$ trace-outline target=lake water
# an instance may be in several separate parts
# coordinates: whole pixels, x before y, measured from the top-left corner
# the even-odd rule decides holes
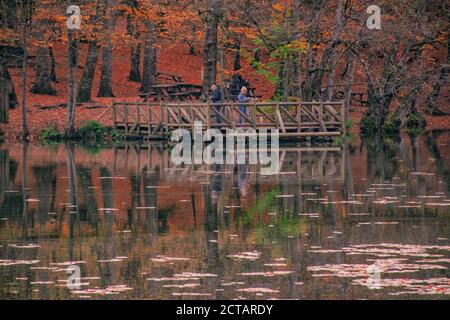
[[[161,144],[131,144],[102,149],[86,148],[76,145],[51,146],[14,144],[0,144],[0,299],[9,299],[375,299],[450,299],[450,132],[431,132],[418,137],[404,135],[400,141],[361,141],[358,137],[342,146],[286,146],[281,149],[282,168],[280,174],[264,176],[256,166],[202,165],[179,167],[171,165],[169,148]],[[82,272],[80,288],[68,288],[68,269]]]

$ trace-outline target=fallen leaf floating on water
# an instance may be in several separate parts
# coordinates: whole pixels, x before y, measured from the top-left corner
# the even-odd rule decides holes
[[[272,289],[268,288],[258,287],[247,288],[237,289],[236,291],[240,292],[253,293],[279,293],[279,291],[277,290]]]
[[[444,197],[445,196],[435,195],[424,195],[420,196],[417,196],[417,198],[422,199],[440,199]]]
[[[67,266],[79,264],[86,264],[86,261],[65,261],[67,262],[51,263],[50,264],[50,265],[59,266]]]
[[[102,177],[99,177],[99,179],[127,179],[127,177],[117,176],[106,176]]]
[[[164,282],[177,281],[189,281],[200,280],[200,278],[198,277],[162,277],[160,278],[147,278],[146,281]]]
[[[400,223],[398,222],[359,222],[361,223],[357,223],[357,227],[363,226],[366,225],[397,225]]]
[[[88,294],[95,295],[112,295],[119,294],[124,292],[133,290],[133,288],[129,287],[126,285],[112,285],[114,286],[109,286],[103,289],[101,288],[91,288],[83,290],[73,290],[69,291],[73,294],[84,295],[90,295]]]
[[[35,282],[30,282],[31,285],[51,285],[56,283],[53,281],[33,281]]]
[[[436,259],[422,259],[415,262],[419,263],[445,263],[450,264],[450,259],[446,258],[440,258]]]
[[[190,260],[189,258],[185,258],[171,257],[159,255],[157,255],[156,258],[151,258],[150,261],[155,262],[165,263],[168,262],[188,261]]]
[[[85,287],[89,286],[91,284],[88,282],[79,282],[81,283],[77,283],[77,285]],[[57,284],[56,287],[61,288],[65,288],[67,287],[67,283],[63,284]],[[66,281],[68,280],[64,281],[62,282],[68,282]]]
[[[12,248],[21,249],[29,249],[40,248],[40,245],[34,244],[19,245],[17,244],[9,244],[8,246]]]
[[[187,284],[182,284],[178,285],[174,284],[163,285],[164,288],[195,288],[201,286],[200,283],[185,283]]]
[[[250,272],[238,273],[238,275],[243,276],[257,276],[270,277],[279,276],[288,275],[293,273],[293,271],[270,271],[268,272]]]
[[[246,283],[244,282],[224,282],[220,284],[222,285],[220,286],[232,286],[239,285],[243,285]]]
[[[211,294],[209,293],[197,293],[193,292],[195,293],[187,292],[183,292],[179,293],[172,293],[173,296],[211,296]]]
[[[229,255],[227,255],[228,258],[236,260],[251,260],[253,261],[259,259],[261,255],[261,252],[253,251],[251,252],[243,252],[235,254]]]
[[[331,253],[342,252],[348,255],[368,255],[378,257],[406,257],[429,258],[441,258],[445,257],[441,254],[428,253],[431,251],[450,251],[450,246],[434,246],[412,245],[381,243],[383,244],[371,244],[353,245],[339,249],[323,249],[317,246],[311,246],[308,252],[315,253]]]
[[[298,213],[298,216],[303,216],[313,218],[317,218],[319,217],[319,213]]]
[[[386,260],[379,260],[372,265],[366,264],[329,264],[318,266],[311,266],[307,267],[307,270],[313,273],[312,277],[332,277],[349,278],[368,277],[368,268],[374,265],[383,273],[388,274],[411,273],[419,272],[421,270],[446,270],[446,267],[439,265],[417,264],[402,263],[397,259],[388,259]]]
[[[343,250],[335,249],[327,249],[329,250],[324,249],[322,250],[308,250],[308,252],[313,253],[320,253],[324,254],[329,253],[338,253],[343,252]]]
[[[30,270],[43,270],[54,271],[59,269],[56,267],[47,267],[39,266],[37,267],[30,267]]]
[[[373,201],[374,204],[381,204],[379,205],[391,204],[400,203],[400,201],[396,200],[379,199]]]
[[[97,262],[102,263],[110,263],[121,262],[126,259],[128,258],[126,257],[114,257],[116,258],[102,260],[98,260]]]
[[[217,277],[218,275],[217,274],[205,273],[184,272],[182,273],[175,274],[171,277],[153,278],[148,278],[145,280],[150,281],[162,282],[167,281],[188,281],[199,280],[202,278]]]
[[[411,175],[416,176],[432,176],[436,175],[434,173],[424,172],[411,172]]]
[[[345,200],[347,201],[324,201],[319,203],[322,204],[348,204],[361,205],[365,204],[363,202],[350,200]]]
[[[174,274],[174,277],[186,278],[195,277],[203,278],[208,277],[215,277],[219,276],[217,274],[205,273],[186,272],[185,272],[178,274]]]
[[[154,189],[167,189],[172,187],[170,186],[148,186],[145,188]]]
[[[406,187],[406,184],[399,184],[387,183],[383,184],[377,183],[372,183],[371,186],[376,187]]]
[[[265,264],[264,265],[264,266],[269,267],[285,267],[288,265],[284,263],[267,263]]]
[[[22,265],[28,265],[35,264],[40,262],[40,260],[0,260],[0,266],[5,266]]]
[[[440,207],[450,207],[450,202],[448,203],[425,203],[425,206]]]
[[[450,279],[448,278],[415,279],[408,279],[404,278],[398,279],[392,279],[388,278],[375,280],[367,278],[368,279],[354,279],[351,284],[365,286],[371,289],[380,289],[392,287],[404,289],[408,291],[404,291],[389,293],[391,295],[416,294],[450,295]]]

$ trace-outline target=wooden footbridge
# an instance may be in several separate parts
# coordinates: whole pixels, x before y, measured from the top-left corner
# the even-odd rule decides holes
[[[229,129],[245,129],[252,128],[257,131],[261,129],[278,129],[281,138],[322,137],[333,137],[345,135],[345,115],[343,102],[252,102],[244,104],[235,102],[228,102],[217,104],[198,102],[178,103],[162,101],[158,102],[112,102],[112,114],[115,129],[123,132],[126,137],[142,138],[146,140],[157,139],[166,139],[170,137],[170,132],[176,129],[183,128],[189,130],[194,130],[194,125],[200,121],[204,130],[215,128],[223,131]]]

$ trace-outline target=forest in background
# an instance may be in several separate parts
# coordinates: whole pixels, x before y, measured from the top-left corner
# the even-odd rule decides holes
[[[201,83],[205,93],[213,82],[224,88],[234,73],[238,73],[255,82],[263,98],[284,101],[313,101],[344,100],[346,112],[350,114],[353,94],[356,90],[365,95],[366,105],[359,129],[366,134],[398,133],[401,128],[423,127],[427,116],[444,117],[450,113],[448,78],[450,71],[450,37],[449,33],[450,5],[442,0],[357,1],[353,0],[248,0],[138,1],[100,0],[96,1],[18,0],[0,0],[0,14],[2,71],[6,79],[13,78],[14,91],[10,99],[20,113],[10,121],[17,135],[28,137],[34,126],[42,129],[41,120],[51,120],[56,113],[39,113],[39,118],[30,121],[27,117],[34,107],[28,102],[39,96],[41,101],[59,102],[65,109],[57,109],[57,117],[65,116],[64,127],[69,136],[75,132],[78,118],[89,119],[93,114],[80,109],[81,104],[113,98],[138,98],[139,92],[158,82],[157,73],[164,68],[179,74],[195,74],[192,79]],[[71,5],[80,6],[82,20],[80,29],[68,30],[66,9]],[[368,7],[374,3],[381,8],[381,29],[369,29],[366,24]]]

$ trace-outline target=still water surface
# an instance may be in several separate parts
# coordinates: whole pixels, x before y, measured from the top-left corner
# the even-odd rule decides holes
[[[330,299],[450,299],[450,132],[433,132],[417,137],[405,135],[398,141],[362,141],[358,138],[342,147],[284,147],[279,154],[283,164],[279,175],[263,176],[255,166],[201,165],[178,167],[171,165],[169,148],[156,144],[135,144],[96,150],[74,145],[49,146],[14,144],[0,145],[0,299],[11,299]],[[67,289],[67,268],[71,265],[80,266],[82,279],[80,289]]]

